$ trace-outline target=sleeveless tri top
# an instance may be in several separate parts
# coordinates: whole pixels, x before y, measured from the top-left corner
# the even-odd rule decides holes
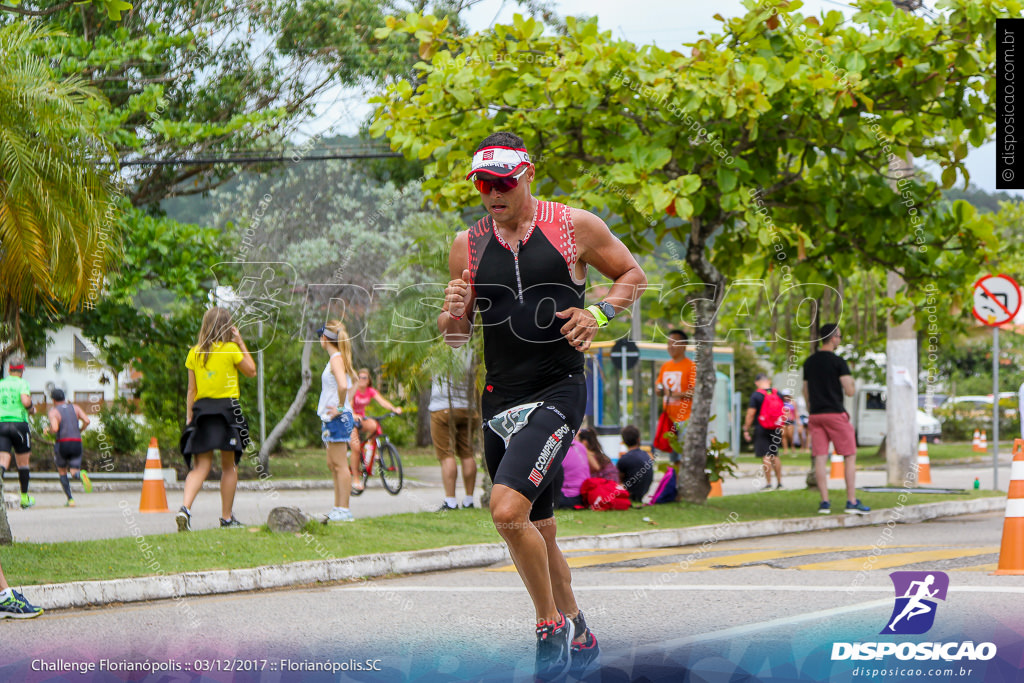
[[[508,397],[525,397],[575,374],[582,376],[584,355],[571,346],[560,331],[567,321],[554,315],[557,311],[584,306],[585,278],[578,282],[574,276],[578,253],[569,206],[559,203],[539,201],[533,225],[518,246],[518,254],[501,238],[491,217],[484,217],[468,231],[468,247],[471,279],[483,328],[487,389]]]
[[[56,442],[81,441],[81,434],[79,420],[77,414],[73,405],[69,403],[65,403],[55,406],[55,408],[60,416],[59,429],[56,435]]]

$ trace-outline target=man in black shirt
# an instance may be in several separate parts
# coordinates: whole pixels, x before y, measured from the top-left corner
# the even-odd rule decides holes
[[[808,429],[817,483],[821,496],[818,512],[825,515],[831,512],[828,489],[828,467],[829,441],[833,444],[837,454],[844,457],[845,482],[847,492],[846,513],[864,515],[871,510],[857,499],[855,489],[856,443],[854,429],[843,403],[843,395],[854,396],[855,386],[847,361],[834,353],[842,338],[837,324],[831,323],[819,327],[819,349],[806,360],[803,366],[803,390],[809,413]]]
[[[765,491],[772,490],[771,479],[772,470],[775,470],[777,489],[783,489],[781,462],[778,452],[782,437],[782,428],[769,429],[763,426],[758,419],[768,393],[773,391],[771,377],[765,373],[759,373],[755,379],[755,390],[751,395],[745,417],[743,428],[743,436],[748,441],[753,441],[755,456],[762,459],[765,482],[761,490]]]
[[[632,425],[628,425],[621,430],[621,438],[628,451],[620,457],[617,463],[617,467],[620,473],[620,480],[625,488],[629,491],[631,501],[635,503],[642,503],[643,499],[653,482],[655,464],[652,456],[640,448],[640,434],[638,428]]]

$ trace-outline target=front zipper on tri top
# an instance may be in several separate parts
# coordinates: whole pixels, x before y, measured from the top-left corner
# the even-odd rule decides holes
[[[523,291],[521,278],[519,264],[519,252],[523,245],[523,243],[520,239],[517,250],[513,252],[516,276],[519,303],[524,303]]]

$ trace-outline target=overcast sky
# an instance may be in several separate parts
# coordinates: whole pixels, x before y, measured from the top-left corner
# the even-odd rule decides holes
[[[718,30],[720,23],[712,17],[716,12],[726,17],[738,16],[747,12],[739,0],[683,0],[633,0],[627,3],[620,0],[557,0],[556,5],[560,14],[567,16],[596,15],[602,29],[614,31],[614,35],[640,45],[653,43],[664,49],[674,49],[698,39],[701,31],[708,33]],[[324,115],[307,130],[311,133],[333,127],[334,132],[353,134],[358,128],[359,122],[369,114],[369,108],[358,98],[347,94],[325,109]],[[513,14],[521,10],[517,4],[508,0],[484,0],[471,8],[466,16],[471,29],[483,30],[495,23],[511,23]],[[973,184],[989,192],[995,192],[995,143],[991,142],[969,153],[965,161]],[[853,11],[848,4],[834,0],[805,0],[801,13],[818,15],[833,10],[851,16]],[[934,6],[934,2],[930,0],[925,5]],[[937,176],[933,166],[930,171]]]

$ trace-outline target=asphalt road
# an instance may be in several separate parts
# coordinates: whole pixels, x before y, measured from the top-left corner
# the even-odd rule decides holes
[[[134,527],[125,524],[121,505],[138,511],[142,483],[129,490],[83,494],[77,481],[72,485],[77,508],[64,508],[65,498],[56,483],[33,483],[31,491],[37,502],[33,508],[8,510],[9,520],[16,542],[51,542],[107,538],[132,535]],[[396,497],[387,493],[376,478],[369,481],[369,489],[361,496],[351,498],[351,509],[357,518],[438,509],[443,497],[438,467],[415,467],[406,472],[406,485]],[[296,506],[310,514],[326,514],[333,503],[333,494],[328,482],[321,482],[321,488],[293,490],[284,488],[271,481],[266,490],[238,490],[235,502],[235,516],[244,523],[253,525],[265,523],[270,510],[278,506]],[[992,488],[992,466],[932,467],[933,486],[967,489],[977,477],[982,488]],[[138,515],[134,519],[142,533],[147,535],[175,532],[174,516],[183,499],[180,488],[166,492],[169,512]],[[216,528],[221,511],[218,482],[209,482],[193,504],[193,529]],[[755,492],[764,483],[753,475],[754,469],[745,465],[742,478],[725,480],[724,496]],[[792,489],[805,489],[804,471],[802,458],[799,466],[788,465],[784,469],[783,486]],[[885,473],[881,471],[858,472],[858,486],[879,486],[885,484]],[[1009,462],[1000,468],[999,489],[1006,491],[1009,479]],[[7,482],[5,491],[17,491],[17,483]],[[842,483],[834,480],[829,488],[840,488]],[[817,503],[812,501],[808,514],[814,513]],[[461,481],[456,493],[462,499]],[[477,505],[481,490],[478,486],[476,493]],[[837,509],[841,509],[842,500],[837,500]]]
[[[602,680],[729,681],[1020,681],[1024,649],[1024,577],[991,576],[1003,528],[1003,514],[989,513],[908,525],[866,527],[713,543],[708,546],[631,552],[579,551],[571,554],[576,595],[603,647]],[[35,671],[44,667],[136,662],[183,668],[175,677],[134,679],[200,681],[199,668],[213,669],[203,681],[266,681],[529,680],[533,653],[532,610],[519,577],[509,565],[484,568],[309,588],[56,612],[31,621],[4,624],[0,647],[0,680],[128,680],[123,672],[107,678]],[[879,636],[892,614],[895,595],[889,572],[908,570],[946,572],[951,586],[945,601],[937,601],[934,626],[925,635]],[[835,642],[994,642],[998,654],[989,661],[831,661]],[[859,675],[858,667],[887,668],[892,674]],[[316,666],[336,667],[333,673],[303,671]]]

